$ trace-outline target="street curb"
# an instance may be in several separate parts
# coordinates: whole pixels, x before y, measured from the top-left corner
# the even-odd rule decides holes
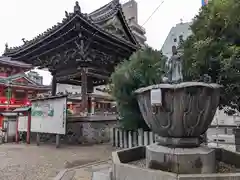
[[[85,165],[76,166],[72,168],[67,168],[60,171],[57,175],[57,176],[52,179],[54,180],[62,180],[64,177],[65,174],[70,171],[74,171],[73,170],[87,167],[96,165],[107,162],[112,159],[110,158],[107,159],[98,161],[96,161],[91,163],[83,164]],[[67,179],[63,179],[65,180],[72,180],[73,177],[71,177]]]
[[[67,169],[64,169],[62,170],[58,173],[56,177],[53,178],[53,180],[61,180],[64,175],[67,171]]]
[[[112,159],[110,158],[107,159],[93,162],[78,166],[72,167],[74,168],[67,168],[67,170],[72,170],[86,167],[99,164],[106,162]]]

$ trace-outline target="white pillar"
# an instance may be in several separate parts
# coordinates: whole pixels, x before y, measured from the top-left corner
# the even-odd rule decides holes
[[[144,146],[147,146],[149,144],[148,139],[149,135],[148,131],[144,131]]]
[[[127,136],[127,131],[125,129],[123,132],[123,136],[124,148],[127,148],[128,147]]]
[[[115,129],[114,133],[115,133],[114,139],[115,137],[115,146],[118,147],[119,147],[119,138],[118,129],[117,128],[113,128]]]
[[[113,147],[115,146],[115,141],[114,143],[115,140],[115,136],[114,138],[115,134],[115,128],[111,128],[110,131],[110,140]]]
[[[132,132],[130,131],[128,131],[128,148],[132,148]]]
[[[153,144],[153,132],[149,132],[149,144]]]
[[[143,129],[138,129],[138,146],[143,146]]]
[[[119,140],[120,148],[123,148],[123,130],[121,129],[119,129]]]

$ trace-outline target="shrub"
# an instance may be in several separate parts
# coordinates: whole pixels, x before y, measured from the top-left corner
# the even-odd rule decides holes
[[[112,74],[111,79],[112,84],[111,89],[112,94],[115,99],[117,104],[117,108],[120,116],[120,123],[123,128],[129,130],[137,129],[139,128],[148,129],[147,125],[146,125],[140,112],[136,97],[134,91],[139,88],[151,85],[160,83],[163,72],[163,68],[165,64],[166,60],[166,56],[163,56],[161,52],[148,47],[144,50],[140,50],[132,55],[129,59],[124,61],[116,67],[115,72]]]

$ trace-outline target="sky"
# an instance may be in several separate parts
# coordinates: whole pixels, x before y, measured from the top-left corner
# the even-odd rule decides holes
[[[5,43],[8,43],[9,47],[23,45],[22,38],[29,40],[61,21],[65,16],[65,11],[72,12],[76,0],[1,0],[0,3],[0,55],[3,53],[5,47]],[[171,28],[180,22],[180,18],[185,22],[189,22],[198,13],[201,6],[201,0],[165,0],[161,6],[146,24],[143,26],[146,30],[147,44],[156,49],[161,49],[162,46]],[[157,6],[161,4],[162,0],[136,0],[138,3],[138,22],[141,26],[146,21],[156,8]],[[79,4],[83,13],[89,13],[111,1],[109,0],[79,0]],[[43,77],[43,83],[46,85],[51,83],[51,74],[47,71],[37,70]],[[121,4],[129,0],[120,0]]]

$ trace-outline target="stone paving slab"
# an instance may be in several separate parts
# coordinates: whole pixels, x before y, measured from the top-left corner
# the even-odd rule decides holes
[[[34,144],[29,145],[21,144],[10,143],[0,145],[0,157],[1,161],[0,166],[0,180],[51,180],[62,170],[66,168],[73,168],[86,164],[90,162],[95,162],[103,159],[107,159],[111,156],[111,152],[114,150],[111,146],[106,144],[89,146],[62,146],[57,150],[54,145],[42,145],[38,147]],[[68,176],[73,175],[69,171]]]
[[[73,180],[73,179],[75,175],[75,171],[73,170],[69,170],[69,172],[68,170],[60,180]]]
[[[94,172],[103,171],[101,172],[108,171],[112,166],[112,161],[110,160],[108,161],[97,164],[92,165],[85,167],[77,169],[75,169],[75,175],[73,179],[74,180],[92,180],[92,176]]]

